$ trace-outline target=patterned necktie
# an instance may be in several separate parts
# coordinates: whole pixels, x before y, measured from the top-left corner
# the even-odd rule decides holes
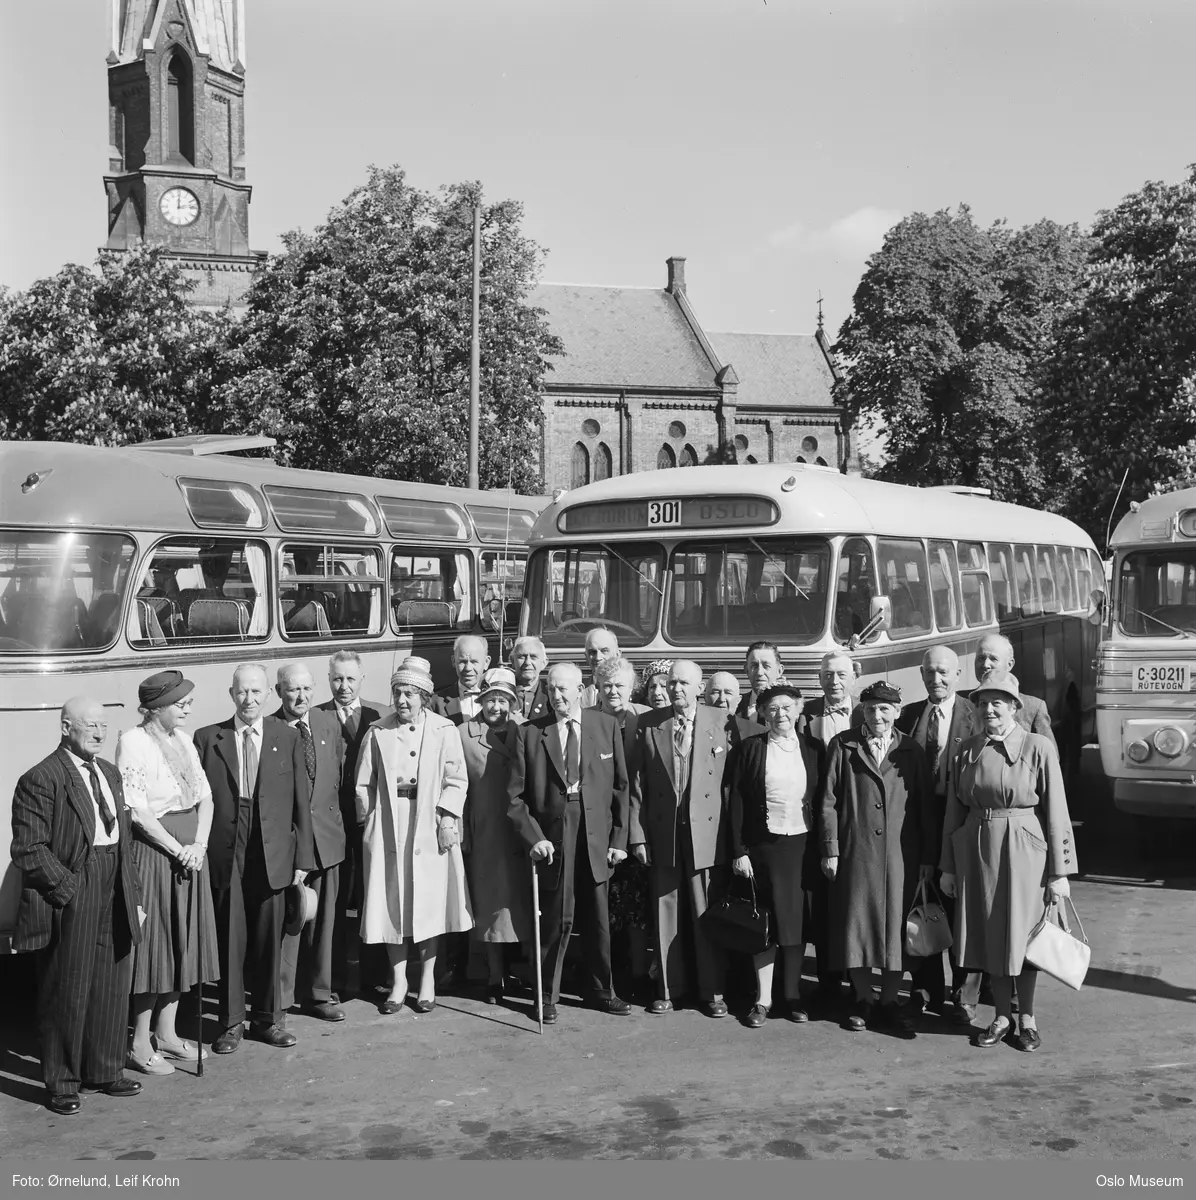
[[[355,739],[359,726],[359,710],[355,708],[350,708],[342,714],[342,725],[347,736],[350,741]]]
[[[580,774],[580,757],[579,742],[576,730],[576,722],[570,718],[567,723],[566,756],[566,779],[569,790],[573,790],[574,786],[579,782]]]
[[[115,816],[110,810],[105,796],[101,786],[99,775],[93,760],[89,759],[84,761],[84,767],[89,775],[93,793],[106,834],[111,835],[115,827]]]
[[[246,727],[243,732],[243,768],[244,774],[245,798],[251,798],[255,792],[259,765],[258,756],[250,727]]]
[[[931,705],[927,728],[927,747],[929,754],[932,780],[937,780],[942,750],[941,739],[941,713],[937,705]]]
[[[297,727],[304,744],[304,755],[306,770],[310,781],[314,781],[316,772],[316,755],[313,738],[309,726],[303,721],[298,721]]]
[[[689,780],[690,754],[692,747],[692,728],[689,722],[682,718],[674,717],[674,749],[677,766],[675,783],[678,794],[683,796],[687,789]]]

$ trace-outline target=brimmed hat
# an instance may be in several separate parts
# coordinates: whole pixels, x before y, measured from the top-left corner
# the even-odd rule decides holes
[[[859,700],[860,704],[883,703],[898,705],[902,703],[900,690],[886,681],[881,680],[871,683],[860,693]]]
[[[422,657],[407,656],[391,676],[390,683],[392,690],[399,686],[414,686],[429,694],[434,693],[434,684],[432,679],[430,662]]]
[[[285,899],[284,933],[291,935],[298,934],[306,924],[314,919],[318,905],[318,898],[315,890],[305,884],[296,884],[286,888]]]
[[[800,704],[803,696],[797,687],[784,683],[777,683],[767,688],[756,697],[756,707],[758,712],[763,712],[774,699],[781,696],[788,696]]]
[[[147,678],[139,685],[138,694],[140,708],[151,711],[170,706],[187,696],[194,688],[194,683],[186,678],[178,670],[164,670]]]
[[[999,693],[1011,699],[1019,709],[1024,706],[1020,695],[1020,686],[1016,676],[1011,673],[994,671],[982,677],[976,688],[971,694],[971,698],[975,703],[982,693],[989,692]]]
[[[669,675],[674,664],[672,659],[659,659],[649,662],[644,668],[642,674],[642,679],[645,684],[655,676],[660,674]]]
[[[516,684],[516,677],[513,671],[505,667],[497,667],[487,670],[483,675],[479,699],[484,698],[487,694],[496,693],[506,696],[511,701],[517,701]]]

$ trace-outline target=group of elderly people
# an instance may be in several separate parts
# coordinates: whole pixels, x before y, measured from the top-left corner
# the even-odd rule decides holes
[[[115,775],[93,770],[102,723],[82,697],[64,708],[62,750],[22,778],[14,802],[14,857],[30,889],[62,908],[62,884],[43,870],[54,833],[31,817],[46,800],[38,771],[75,769],[100,818],[89,828],[96,845],[117,846],[104,805],[131,817],[128,857],[139,888],[136,922],[129,918],[129,983],[133,1031],[124,1065],[145,1075],[165,1074],[205,1052],[175,1028],[179,995],[201,982],[218,984],[216,1054],[235,1051],[244,1033],[276,1047],[295,1044],[285,1016],[292,1006],[323,1021],[342,1021],[348,945],[355,939],[386,948],[379,1011],[398,1016],[407,1004],[409,950],[419,957],[415,1012],[435,1009],[440,945],[458,973],[480,965],[488,1003],[504,1003],[512,948],[533,942],[531,870],[540,873],[548,992],[543,1019],[554,1022],[571,930],[580,933],[590,1001],[614,1016],[632,1011],[614,992],[614,976],[650,975],[649,1014],[663,1016],[687,1000],[715,1019],[727,1015],[736,955],[715,910],[723,897],[746,888],[770,916],[770,945],[753,956],[755,995],[741,1019],[759,1029],[774,1011],[800,1024],[816,1005],[842,1016],[845,1028],[914,1037],[913,1018],[926,1010],[972,1025],[986,975],[996,1015],[975,1042],[1036,1051],[1035,969],[1024,960],[1027,939],[1050,899],[1064,896],[1077,865],[1059,764],[1043,703],[1020,692],[1008,641],[986,636],[975,655],[979,684],[969,699],[958,692],[961,665],[951,649],[934,647],[921,664],[927,699],[903,706],[899,690],[878,680],[853,697],[856,668],[845,651],[822,659],[819,695],[807,699],[785,679],[777,647],[755,642],[745,655],[746,694],[735,676],[684,660],[652,662],[640,673],[620,653],[615,633],[599,626],[586,635],[587,685],[575,664],[549,664],[539,638],[519,638],[508,666],[492,668],[485,639],[464,635],[454,646],[455,687],[438,696],[427,660],[409,656],[392,675],[389,713],[361,704],[361,659],[341,651],[329,663],[330,701],[316,707],[311,672],[300,663],[277,670],[278,709],[264,713],[270,686],[263,665],[238,666],[230,690],[234,716],[188,736],[193,685],[177,671],[161,671],[140,685],[141,724],[118,739]],[[937,879],[954,925],[950,989],[941,957],[910,959],[904,931],[918,883]],[[77,991],[43,995],[43,1037],[69,1024],[70,1061],[89,1034]],[[804,999],[801,986],[806,943],[814,947],[819,988]],[[909,1004],[898,1003],[904,971],[912,972]],[[773,971],[782,961],[780,1000]]]

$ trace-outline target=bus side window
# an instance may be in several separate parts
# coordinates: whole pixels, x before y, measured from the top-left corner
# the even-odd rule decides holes
[[[993,592],[998,620],[1008,619],[1016,615],[1018,604],[1012,551],[1009,545],[992,543],[988,547],[987,553]]]
[[[888,635],[895,639],[912,637],[931,631],[927,562],[925,550],[922,541],[911,539],[879,539],[877,546],[882,572],[881,587],[891,600],[892,620]]]
[[[958,569],[954,544],[946,541],[929,541],[930,563],[930,580],[936,624],[940,630],[953,630],[961,627]]]
[[[1087,610],[1092,589],[1101,585],[1092,578],[1091,561],[1086,551],[1078,548],[1074,553],[1074,557],[1076,573],[1076,606],[1082,612]]]
[[[1055,555],[1057,570],[1056,576],[1059,590],[1060,607],[1064,611],[1073,611],[1078,607],[1076,598],[1077,594],[1074,572],[1074,554],[1070,548],[1056,548]]]
[[[1041,603],[1041,611],[1048,613],[1059,612],[1061,607],[1056,582],[1055,556],[1053,547],[1039,545],[1036,556],[1037,574]]]
[[[377,547],[290,544],[283,547],[279,575],[279,594],[284,633],[288,640],[324,637],[351,637],[376,635],[382,631],[383,583],[381,575],[382,553]]]
[[[833,636],[838,643],[847,644],[852,636],[861,632],[871,619],[871,602],[877,593],[875,569],[872,548],[866,538],[846,538],[840,551],[833,623]]]
[[[452,553],[441,550],[415,550],[396,546],[392,552],[390,570],[392,622],[399,632],[412,627],[462,629],[472,625],[472,578],[469,555],[463,552]]]
[[[958,549],[964,613],[967,624],[973,628],[991,625],[993,618],[993,597],[984,544],[959,542]]]
[[[1035,570],[1034,548],[1027,545],[1018,545],[1013,548],[1014,576],[1016,582],[1020,615],[1024,618],[1041,614],[1042,610],[1039,601]]]

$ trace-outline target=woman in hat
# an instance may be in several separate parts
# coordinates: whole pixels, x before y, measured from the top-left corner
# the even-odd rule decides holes
[[[1025,950],[1031,931],[1044,914],[1046,897],[1057,900],[1070,894],[1067,876],[1076,872],[1077,862],[1057,751],[1047,737],[1026,731],[1015,719],[1021,700],[1017,678],[1008,672],[987,675],[973,697],[986,730],[963,743],[957,762],[957,778],[950,779],[942,847],[942,887],[947,896],[956,896],[956,950],[961,967],[989,972],[996,1014],[993,1023],[976,1039],[979,1046],[990,1047],[1007,1038],[1022,1051],[1036,1051],[1041,1044],[1033,1009],[1038,970],[1025,961]],[[1014,1025],[1012,1002],[1015,977],[1020,1029]]]
[[[131,852],[139,875],[144,913],[141,942],[135,947],[133,991],[134,1036],[127,1066],[144,1074],[163,1075],[174,1072],[170,1060],[196,1061],[201,1048],[177,1035],[176,1016],[180,993],[219,978],[217,940],[206,853],[214,806],[209,785],[185,725],[191,712],[193,683],[172,669],[151,676],[138,687],[142,724],[120,736],[115,756],[136,832]],[[201,949],[204,977],[197,977]]]
[[[399,1014],[407,995],[407,944],[415,943],[421,962],[421,978],[415,1010],[429,1013],[435,1006],[434,977],[438,939],[444,933],[469,931],[473,924],[462,855],[460,826],[467,795],[467,777],[460,738],[454,723],[429,708],[434,689],[428,661],[412,656],[405,659],[391,677],[393,713],[370,725],[360,748],[356,778],[357,816],[363,826],[364,900],[361,921],[362,942],[385,944],[392,971],[390,995],[379,1007],[384,1014]]]
[[[672,660],[660,659],[648,663],[641,674],[639,685],[632,698],[650,709],[659,709],[671,707],[667,686],[669,675],[673,664]]]
[[[826,768],[819,794],[819,832],[822,869],[829,883],[829,953],[831,969],[848,971],[856,997],[844,1025],[853,1032],[875,1027],[905,1038],[915,1036],[910,1016],[897,1004],[904,966],[905,924],[919,877],[931,877],[938,850],[934,833],[933,792],[926,755],[913,739],[893,727],[901,705],[900,691],[881,680],[866,687],[860,695],[864,724],[836,735],[826,750]],[[879,1007],[874,1003],[873,969],[881,972]]]
[[[785,1014],[791,1021],[804,1022],[808,1019],[799,994],[805,943],[803,928],[803,859],[812,822],[811,807],[819,778],[817,745],[796,731],[802,704],[801,692],[787,683],[768,687],[757,696],[757,710],[766,723],[767,734],[745,738],[732,752],[727,765],[732,868],[736,875],[754,880],[757,898],[769,908],[776,944],[754,957],[758,998],[744,1021],[750,1029],[763,1027],[772,1005],[774,967],[778,944],[783,958]]]
[[[532,940],[530,888],[524,848],[507,816],[509,771],[516,743],[516,726],[524,721],[518,713],[515,673],[502,666],[484,672],[479,700],[479,716],[467,719],[459,728],[468,780],[468,799],[465,807],[463,841],[476,934],[486,948],[488,976],[485,997],[487,1004],[501,1003],[504,993],[504,945]]]

